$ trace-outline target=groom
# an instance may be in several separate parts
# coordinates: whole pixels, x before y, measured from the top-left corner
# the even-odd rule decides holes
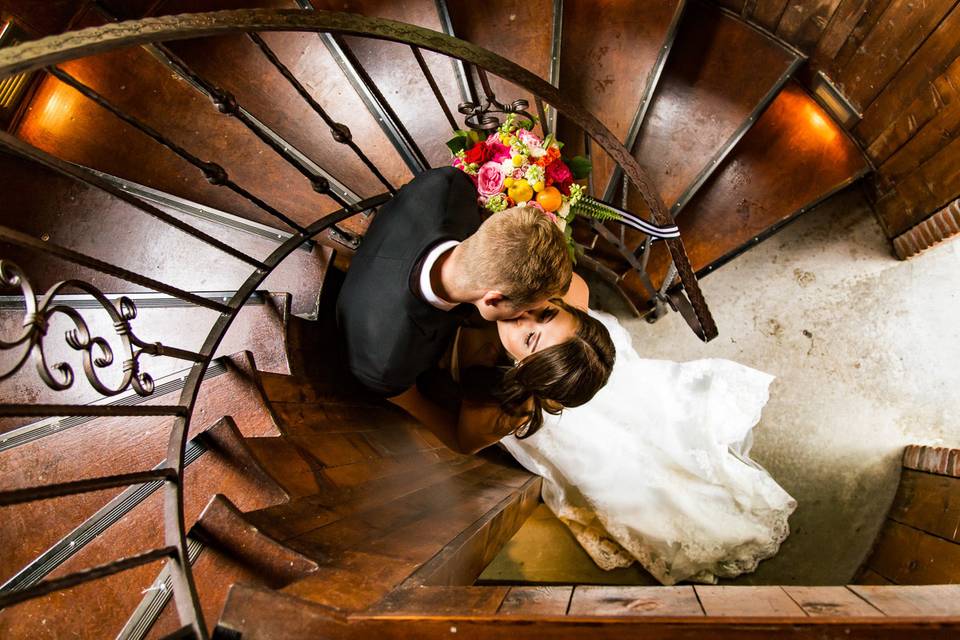
[[[548,217],[534,210],[513,209],[491,215],[485,222],[481,217],[475,186],[463,172],[450,166],[424,172],[401,189],[373,220],[349,268],[336,305],[338,329],[343,337],[348,368],[362,384],[387,399],[414,390],[417,376],[438,364],[453,337],[457,326],[475,310],[487,321],[514,319],[566,291],[572,278],[572,268],[563,234]]]

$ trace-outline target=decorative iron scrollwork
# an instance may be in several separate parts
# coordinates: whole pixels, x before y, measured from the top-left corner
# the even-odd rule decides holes
[[[534,123],[537,119],[529,111],[529,102],[524,99],[517,99],[508,104],[498,101],[485,72],[477,67],[477,74],[484,96],[483,104],[468,102],[458,104],[458,112],[465,115],[464,124],[471,129],[483,131],[488,133],[497,129],[501,123],[501,119],[493,114],[514,114],[522,116]]]
[[[516,114],[524,117],[533,122],[537,119],[528,111],[529,105],[528,101],[521,99],[515,100],[509,104],[505,104],[496,100],[492,93],[487,96],[482,105],[475,103],[466,102],[458,104],[458,112],[465,115],[464,124],[471,129],[487,132],[491,132],[497,129],[501,123],[501,119],[493,114]]]
[[[24,273],[15,263],[0,259],[0,286],[5,289],[19,288],[26,308],[22,324],[22,332],[12,341],[0,340],[0,350],[7,351],[20,348],[22,352],[10,368],[0,373],[0,381],[9,378],[18,372],[31,357],[41,378],[49,388],[60,391],[70,388],[76,379],[73,369],[67,362],[48,363],[45,347],[45,343],[52,318],[58,315],[67,317],[74,326],[63,334],[66,344],[82,354],[84,374],[93,388],[103,396],[112,396],[123,392],[129,387],[143,397],[154,392],[154,380],[149,374],[141,371],[139,359],[143,355],[164,355],[165,349],[161,343],[146,343],[133,334],[130,323],[138,314],[134,301],[123,295],[114,304],[101,292],[90,284],[77,280],[67,280],[56,283],[38,299]],[[76,309],[54,302],[57,295],[66,290],[78,290],[91,296],[109,315],[125,356],[122,365],[122,379],[116,387],[107,386],[98,374],[115,362],[114,350],[105,338],[93,335],[84,319]]]

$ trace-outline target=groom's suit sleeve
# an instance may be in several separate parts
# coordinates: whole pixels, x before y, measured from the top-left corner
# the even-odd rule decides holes
[[[351,373],[368,388],[385,397],[398,395],[415,384],[417,376],[439,361],[460,319],[457,313],[440,311],[413,294],[410,284],[412,273],[419,259],[435,243],[448,239],[463,240],[477,230],[481,221],[473,183],[458,169],[448,167],[424,172],[409,183],[377,214],[352,261],[337,302],[337,321],[346,362]]]

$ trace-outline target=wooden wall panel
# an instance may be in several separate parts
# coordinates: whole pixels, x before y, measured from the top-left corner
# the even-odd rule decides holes
[[[960,471],[951,461],[960,460],[960,450],[926,447],[908,447],[905,452],[901,479],[893,504],[873,550],[856,581],[862,584],[881,584],[888,583],[914,585],[960,584]]]
[[[812,51],[815,58],[822,60],[831,60],[835,58],[871,4],[880,4],[871,0],[841,0],[830,17],[828,23]]]
[[[925,219],[953,196],[960,193],[960,138],[953,138],[937,151],[933,156],[907,175],[899,179],[895,188],[882,195],[875,203],[876,210],[886,228],[888,235],[894,235]]]
[[[887,9],[844,67],[839,71],[835,79],[849,98],[865,109],[895,76],[907,60],[939,23],[950,7],[950,3],[942,2],[918,3],[905,0],[896,0]]]
[[[854,130],[865,141],[874,141],[883,131],[917,96],[927,92],[933,92],[936,96],[935,80],[955,61],[960,53],[960,4],[948,14],[940,25],[916,51],[908,64],[902,67],[864,112],[864,117]]]
[[[841,1],[842,0],[791,0],[779,21],[776,32],[778,36],[802,49],[807,50],[816,45]]]
[[[786,10],[788,4],[788,0],[756,0],[750,15],[752,21],[771,32],[775,32],[783,14]]]
[[[916,97],[899,113],[891,117],[889,124],[873,140],[867,148],[867,152],[874,162],[883,163],[895,153],[902,150],[916,137],[922,137],[928,124],[935,128],[945,138],[949,137],[953,121],[960,106],[960,58],[957,58],[941,75],[937,77],[924,89],[916,92]]]

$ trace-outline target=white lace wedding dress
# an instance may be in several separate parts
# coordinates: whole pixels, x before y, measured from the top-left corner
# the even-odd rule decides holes
[[[761,560],[774,556],[789,533],[788,518],[797,504],[766,471],[748,457],[753,428],[759,420],[773,376],[726,360],[710,359],[681,363],[640,358],[634,349],[628,332],[609,314],[591,311],[609,330],[617,350],[616,362],[608,383],[586,406],[564,410],[561,416],[548,416],[540,431],[527,439],[505,438],[500,443],[528,470],[543,477],[543,501],[569,528],[598,565],[606,570],[638,562],[664,585],[685,580],[712,583],[719,577],[730,577],[753,571]]]

